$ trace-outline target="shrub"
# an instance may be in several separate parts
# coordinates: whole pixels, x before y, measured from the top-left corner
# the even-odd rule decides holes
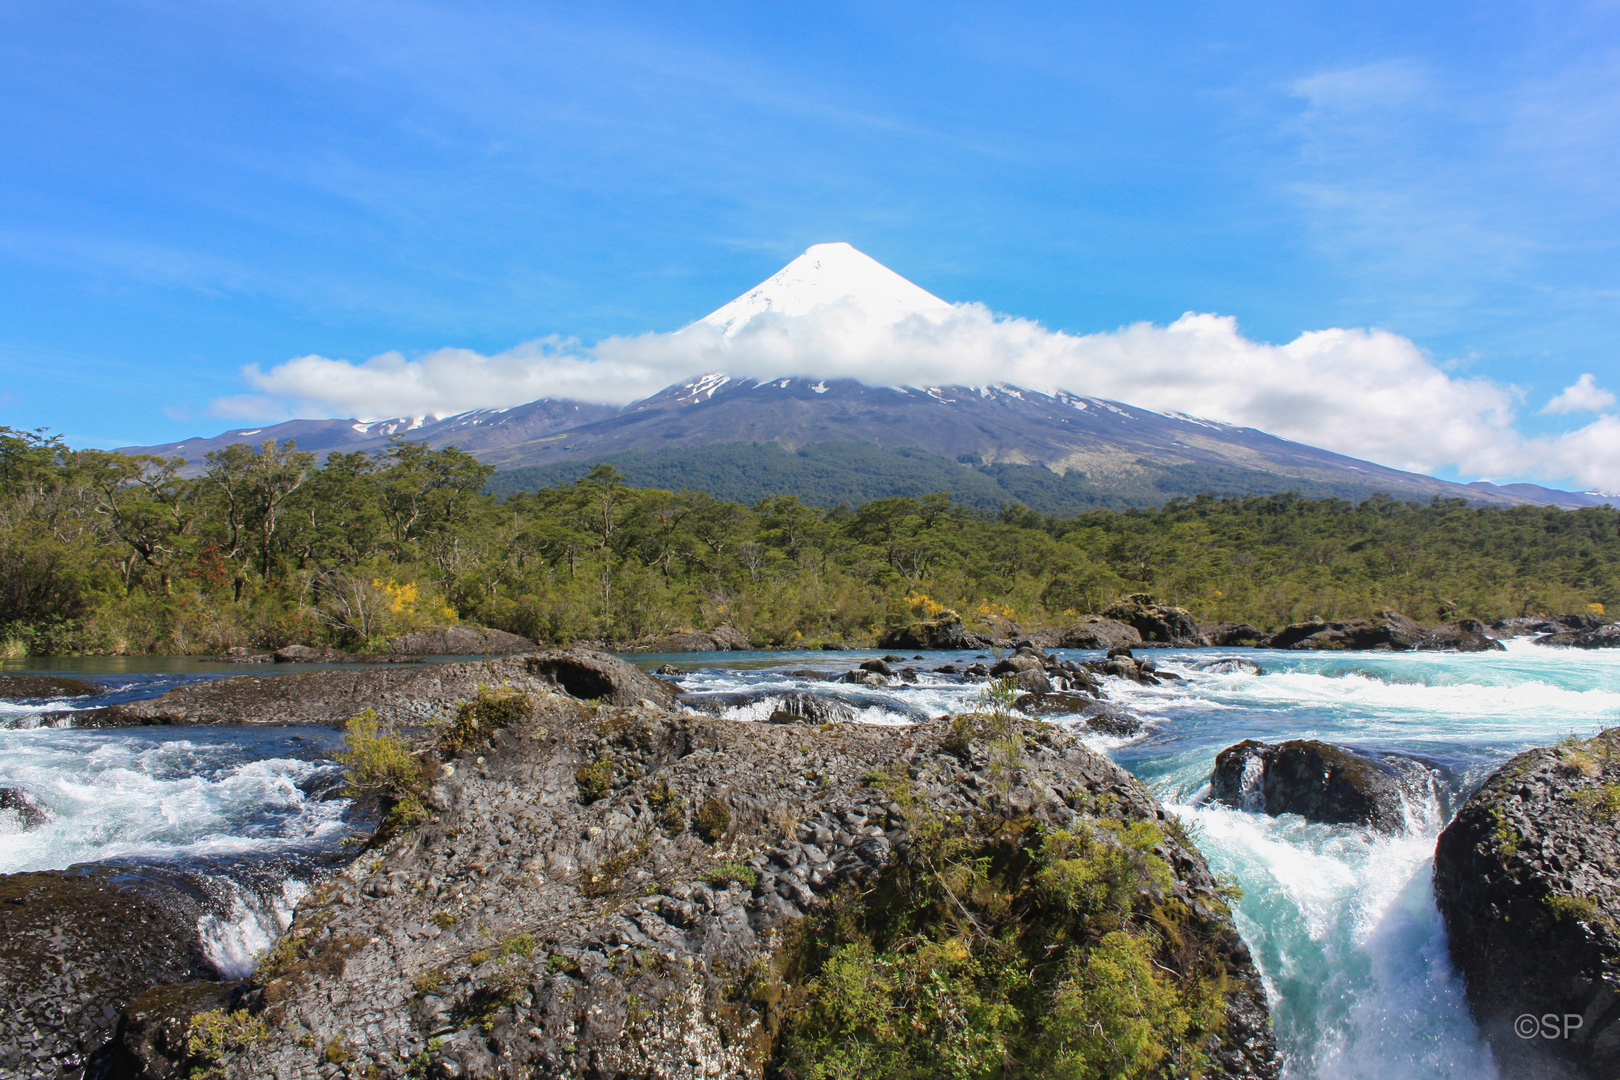
[[[697,834],[708,843],[716,843],[725,835],[731,824],[731,814],[725,802],[717,798],[711,798],[702,805],[694,816],[693,827]]]
[[[912,843],[907,855],[874,880],[836,892],[827,906],[801,924],[785,960],[792,985],[765,988],[783,1032],[774,1049],[773,1067],[806,1080],[852,1077],[1050,1077],[1072,1080],[1201,1074],[1225,1030],[1225,963],[1218,940],[1200,940],[1189,925],[1193,913],[1166,892],[1172,881],[1168,865],[1153,852],[1165,837],[1151,822],[1087,818],[1068,830],[1044,830],[1026,818],[944,819],[918,800],[897,798],[905,812]]]
[[[387,828],[409,828],[426,819],[427,813],[421,798],[427,788],[421,764],[405,742],[397,736],[381,731],[376,710],[368,709],[346,723],[345,748],[335,756],[347,768],[346,793],[352,798],[378,797],[385,805]]]

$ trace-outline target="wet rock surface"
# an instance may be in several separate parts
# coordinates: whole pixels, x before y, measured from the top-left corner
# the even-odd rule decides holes
[[[1620,648],[1620,625],[1612,623],[1581,630],[1550,633],[1534,639],[1533,644],[1548,646],[1586,649],[1609,648]]]
[[[1401,785],[1395,769],[1386,762],[1315,740],[1294,740],[1269,745],[1249,739],[1220,751],[1211,780],[1211,797],[1235,808],[1275,815],[1294,812],[1308,820],[1331,824],[1362,824],[1389,833],[1400,831],[1406,824]]]
[[[0,787],[0,814],[6,814],[14,817],[21,829],[25,831],[46,823],[52,820],[52,815],[37,799],[26,790],[18,787]]]
[[[1576,1076],[1609,1078],[1620,1075],[1620,864],[1620,728],[1612,728],[1590,740],[1534,750],[1511,759],[1470,796],[1439,838],[1434,863],[1435,896],[1448,930],[1452,958],[1465,980],[1470,1005],[1506,1076]],[[1513,1024],[1523,1015],[1558,1017],[1558,1037],[1522,1037]],[[1565,1017],[1577,1017],[1572,1030]]]
[[[104,692],[104,688],[89,681],[65,677],[42,675],[0,675],[0,699],[41,699],[95,695]]]
[[[666,712],[649,704],[610,708],[541,692],[531,713],[443,767],[427,797],[437,819],[368,852],[300,904],[294,925],[245,998],[268,1026],[263,1038],[232,1050],[217,1064],[228,1077],[437,1076],[757,1077],[764,1074],[783,1016],[750,975],[770,966],[804,915],[821,910],[835,894],[855,897],[911,851],[910,819],[883,777],[902,778],[919,804],[972,821],[988,813],[1069,828],[1093,817],[1161,823],[1163,811],[1139,783],[1059,728],[1014,720],[1020,755],[1015,773],[998,772],[986,742],[946,745],[947,725],[888,728],[734,723]],[[1214,945],[1226,966],[1226,1039],[1212,1051],[1211,1075],[1273,1077],[1277,1066],[1261,985],[1202,858],[1170,831],[1159,849],[1174,873],[1168,889],[1188,914],[1182,931]],[[130,1039],[154,1076],[162,1069],[163,1038]]]
[[[42,714],[42,722],[66,722],[78,727],[113,727],[146,725],[289,724],[339,724],[369,707],[386,723],[421,724],[439,717],[451,701],[472,699],[480,685],[511,685],[517,689],[561,688],[576,695],[630,705],[644,697],[660,704],[673,703],[676,688],[609,654],[583,650],[552,650],[530,655],[467,662],[365,670],[338,670],[233,676],[187,686],[155,698],[63,714]]]
[[[115,1029],[120,1010],[153,985],[220,977],[203,951],[197,921],[202,910],[195,896],[167,882],[109,867],[90,867],[0,876],[0,1022],[0,1076],[43,1080],[78,1076],[106,1046]]]

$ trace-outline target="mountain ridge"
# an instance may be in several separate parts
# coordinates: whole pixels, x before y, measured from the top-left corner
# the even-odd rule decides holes
[[[622,407],[554,398],[445,416],[358,420],[302,420],[124,451],[183,457],[190,475],[201,471],[207,454],[236,442],[271,439],[320,452],[376,452],[397,437],[465,450],[503,471],[541,469],[528,475],[562,475],[578,464],[647,456],[684,475],[698,459],[730,470],[723,456],[695,454],[702,447],[725,446],[733,456],[771,444],[792,455],[812,446],[868,444],[875,453],[825,452],[822,457],[857,463],[845,476],[850,493],[871,491],[867,473],[883,455],[909,450],[973,466],[1045,468],[1061,479],[1071,501],[1130,491],[1136,502],[1168,484],[1178,492],[1195,476],[1269,494],[1282,482],[1300,490],[1378,492],[1404,498],[1456,497],[1496,506],[1529,503],[1574,507],[1613,501],[1600,493],[1572,493],[1530,485],[1463,484],[1387,467],[1270,435],[1261,430],[1059,390],[1045,392],[1007,384],[916,386],[853,378],[751,377],[713,372],[684,380]],[[727,339],[827,310],[889,324],[944,318],[957,308],[845,243],[815,244],[759,285],[679,331],[679,335],[705,328]],[[777,476],[797,474],[776,461]]]

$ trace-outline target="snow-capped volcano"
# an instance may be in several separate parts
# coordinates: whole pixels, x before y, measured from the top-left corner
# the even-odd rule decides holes
[[[936,315],[952,311],[952,306],[846,243],[815,244],[771,277],[698,322],[719,329],[727,338],[738,334],[754,317],[768,312],[786,316],[803,316],[830,305],[851,305],[881,321],[898,322],[912,315]]]

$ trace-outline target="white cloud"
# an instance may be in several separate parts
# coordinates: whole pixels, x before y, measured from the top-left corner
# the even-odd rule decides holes
[[[1544,414],[1565,414],[1579,412],[1595,412],[1616,404],[1616,397],[1614,393],[1596,386],[1595,379],[1591,373],[1585,373],[1573,384],[1551,399],[1541,411]]]
[[[981,305],[959,305],[943,315],[877,324],[851,305],[834,304],[797,318],[763,314],[729,339],[701,322],[679,332],[610,338],[591,346],[553,336],[492,356],[448,348],[411,360],[392,352],[358,363],[307,355],[262,372],[254,366],[243,371],[269,413],[285,402],[304,415],[445,415],[474,408],[504,406],[549,396],[622,403],[646,396],[679,379],[710,371],[765,378],[796,375],[855,378],[872,383],[926,385],[1008,383],[1044,390],[1061,389],[1220,420],[1399,468],[1429,473],[1454,468],[1467,477],[1573,479],[1584,485],[1620,488],[1620,421],[1608,416],[1576,432],[1530,440],[1513,428],[1515,390],[1487,380],[1458,377],[1433,364],[1410,339],[1381,330],[1327,329],[1278,346],[1244,338],[1231,317],[1189,313],[1168,326],[1141,324],[1087,336],[1056,333],[1028,320],[996,317]]]

